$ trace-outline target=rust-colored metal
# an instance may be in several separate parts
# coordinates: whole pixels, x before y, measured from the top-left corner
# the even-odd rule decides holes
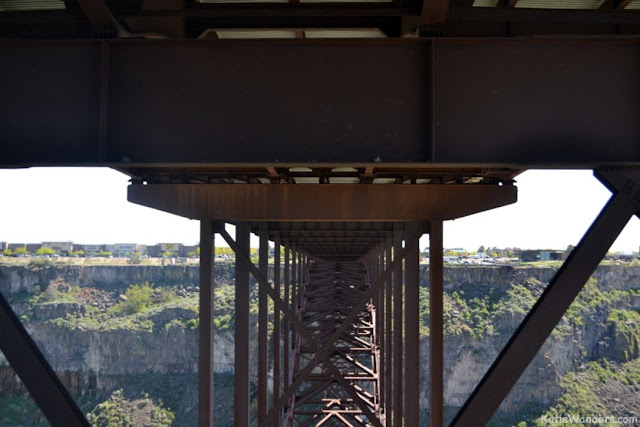
[[[322,425],[326,423],[341,421],[347,425],[358,425],[363,424],[380,425],[377,401],[379,390],[376,386],[378,378],[375,361],[378,354],[376,347],[375,306],[371,304],[350,325],[332,346],[334,351],[320,362],[323,373],[302,373],[298,371],[295,376],[303,375],[305,379],[299,393],[294,394],[290,399],[286,411],[289,420],[296,425]],[[362,264],[324,263],[315,262],[304,278],[301,286],[299,319],[305,326],[309,334],[321,345],[325,338],[339,326],[370,284]],[[295,355],[299,369],[306,367],[315,351],[307,344],[298,346]],[[326,364],[331,364],[334,368],[328,368]]]
[[[369,288],[361,297],[344,320],[330,336],[323,342],[323,346],[319,349],[305,367],[299,370],[299,374],[295,377],[293,383],[277,403],[267,416],[266,421],[263,425],[269,422],[281,407],[285,405],[316,366],[321,362],[332,373],[333,377],[351,397],[357,404],[361,399],[359,395],[339,373],[329,358],[334,345],[362,311],[366,308],[377,291],[391,275],[393,271],[401,266],[405,256],[413,250],[417,250],[419,238],[423,231],[420,227],[419,230],[407,240],[406,247],[400,250],[389,267]],[[297,319],[293,324],[304,339],[306,343],[314,343],[313,338]],[[370,413],[369,408],[362,403],[360,407],[374,425],[381,425],[380,421]]]
[[[310,184],[306,185],[224,184],[152,184],[152,185],[129,185],[128,201],[190,218],[247,221],[421,221],[427,219],[453,219],[513,203],[518,199],[516,186],[507,186],[472,184],[392,185]]]
[[[274,307],[274,321],[273,344],[273,392],[272,405],[280,398],[281,372],[281,353],[283,349],[281,347],[281,327],[280,312],[278,307]],[[274,290],[277,295],[281,295],[281,241],[279,235],[276,234],[274,241]],[[280,427],[280,419],[278,416],[274,421],[275,427]],[[287,355],[286,347],[285,345],[284,353],[285,359]]]
[[[405,259],[405,285],[404,289],[405,307],[405,382],[404,386],[405,402],[405,426],[418,426],[420,417],[420,377],[418,373],[420,372],[419,317],[419,259],[420,253],[418,247],[413,247],[408,253]],[[405,239],[407,246],[410,238],[418,231],[418,223],[410,222],[405,225]]]
[[[393,369],[393,425],[399,426],[403,426],[403,377],[403,336],[401,332],[403,328],[403,268],[398,268],[393,275],[393,300],[394,304],[393,313],[393,330],[394,328],[393,345],[394,353],[393,360],[394,364]],[[399,259],[399,254],[402,250],[402,239],[403,225],[400,223],[395,223],[393,227],[393,262]]]
[[[214,403],[214,325],[213,321],[214,315],[214,269],[215,235],[212,221],[206,220],[200,223],[200,249],[199,282],[200,289],[199,296],[199,345],[198,368],[199,379],[198,414],[198,426],[203,427],[213,427]]]
[[[393,296],[392,279],[390,276],[385,283],[386,304],[385,329],[385,344],[386,348],[385,369],[385,380],[386,386],[384,390],[385,418],[385,426],[392,426],[393,391],[393,322],[393,313],[392,309],[393,305]],[[386,259],[385,269],[389,268],[392,258],[392,232],[386,232],[385,249],[385,261]]]
[[[266,287],[260,286],[258,290],[258,382],[258,423],[262,422],[267,412],[267,403],[268,353],[267,349],[268,339],[267,327],[268,319],[268,308]],[[268,238],[268,228],[266,223],[260,223],[259,230],[259,269],[263,276],[267,277],[268,273],[268,255],[269,251]]]
[[[248,223],[242,222],[236,224],[236,234],[237,250],[235,250],[235,324],[234,357],[234,422],[238,425],[250,425],[250,420],[249,361],[250,337],[249,308],[250,303],[249,274],[249,260],[242,256],[242,252],[248,253],[250,242],[250,227]]]
[[[421,26],[435,26],[444,24],[446,20],[449,9],[449,0],[423,0],[423,4],[419,22]]]
[[[429,298],[430,333],[430,405],[429,409],[430,417],[430,426],[437,427],[442,427],[444,421],[443,407],[444,403],[443,392],[444,385],[443,378],[444,339],[443,326],[443,226],[442,221],[431,221],[429,236],[430,241],[429,250],[429,269],[430,275]]]
[[[289,365],[290,361],[289,354],[290,356],[290,332],[288,319],[285,316],[284,321],[284,349],[283,353],[284,385],[285,392],[289,387],[291,378]],[[284,251],[284,302],[287,307],[291,308],[290,291],[290,249],[287,243],[285,244]],[[276,402],[280,396],[279,396],[274,399],[274,407]]]

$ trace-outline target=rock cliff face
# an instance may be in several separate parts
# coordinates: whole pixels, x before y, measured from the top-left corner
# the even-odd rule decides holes
[[[83,317],[83,312],[95,309],[77,301],[33,305],[31,297],[45,291],[53,281],[62,280],[72,287],[97,289],[116,298],[132,284],[146,282],[176,289],[197,291],[198,267],[176,266],[78,266],[0,267],[0,291],[12,302],[13,308],[25,317],[27,328],[57,372],[75,395],[81,396],[107,393],[134,379],[161,375],[195,379],[193,374],[197,372],[197,329],[185,327],[183,322],[198,316],[193,308],[166,306],[147,315],[144,327],[86,327],[82,323],[74,324],[68,313]],[[599,267],[594,275],[595,291],[601,300],[585,302],[578,314],[548,340],[501,407],[502,414],[516,414],[532,406],[545,408],[552,405],[561,393],[560,381],[563,376],[587,361],[604,357],[621,362],[637,357],[640,325],[631,325],[631,334],[610,319],[612,310],[633,310],[640,307],[640,295],[634,291],[640,288],[640,267],[612,265]],[[456,307],[454,299],[462,297],[471,306],[481,300],[491,304],[511,298],[514,285],[526,290],[534,297],[540,294],[555,272],[552,268],[515,266],[497,267],[472,266],[445,268],[445,291],[447,295],[445,312],[450,314],[445,343],[445,405],[452,407],[461,406],[525,315],[522,308],[487,309],[484,318],[476,321]],[[215,369],[218,374],[233,374],[233,338],[228,328],[215,336]],[[172,409],[178,414],[175,425],[192,425],[195,421],[193,398],[197,384],[187,382],[180,395],[175,397]],[[21,388],[11,368],[0,355],[0,398],[21,393]],[[429,339],[424,337],[421,343],[421,407],[428,408],[428,389]],[[218,263],[215,270],[217,287],[232,285],[233,264]],[[422,266],[421,286],[428,287],[428,267]],[[469,323],[470,327],[457,329],[456,319]],[[218,404],[229,405],[229,390]],[[484,321],[482,332],[473,327]],[[423,317],[423,326],[428,324],[428,314]],[[183,319],[182,324],[171,319]]]

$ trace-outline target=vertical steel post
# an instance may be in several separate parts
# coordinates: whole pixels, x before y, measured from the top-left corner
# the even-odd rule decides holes
[[[236,254],[235,267],[235,336],[234,351],[235,355],[234,394],[234,425],[245,426],[250,425],[249,360],[250,331],[249,314],[250,297],[249,280],[249,269],[247,263],[240,254]],[[250,225],[246,222],[237,222],[236,227],[236,241],[239,249],[249,256],[250,252]]]
[[[419,376],[420,368],[419,347],[419,247],[408,253],[405,259],[405,378],[405,422],[407,426],[418,426],[420,413],[419,402],[420,389]],[[407,245],[409,238],[416,232],[418,223],[411,222],[406,225],[405,236]]]
[[[400,266],[393,273],[394,325],[393,327],[394,331],[393,343],[394,349],[394,365],[393,374],[394,378],[393,391],[394,396],[393,411],[393,425],[398,426],[403,426],[403,340],[403,327],[402,323],[403,313],[403,271]],[[393,230],[393,256],[395,260],[402,249],[402,223],[394,223]]]
[[[267,381],[268,359],[267,341],[268,305],[266,289],[263,287],[259,287],[258,294],[258,382],[258,424],[262,422],[267,412]],[[259,270],[266,278],[268,275],[268,254],[269,250],[268,243],[268,230],[266,222],[260,222],[259,227]]]
[[[280,387],[281,373],[280,369],[281,361],[281,331],[280,312],[276,305],[274,308],[274,345],[273,349],[274,355],[273,394],[272,405],[275,405],[280,396]],[[280,254],[281,242],[277,231],[274,237],[274,287],[276,294],[280,297],[281,295],[281,287]],[[279,427],[280,423],[280,419],[278,416],[275,421],[275,426]],[[286,350],[284,355],[286,359]]]
[[[386,355],[385,364],[386,388],[384,392],[386,426],[392,426],[392,407],[393,403],[392,384],[392,345],[393,341],[392,316],[392,303],[393,299],[392,294],[392,280],[390,276],[385,285],[385,289],[386,296],[385,338]],[[385,255],[386,261],[386,269],[390,268],[392,253],[392,232],[386,232],[386,251]]]
[[[429,267],[430,275],[429,298],[430,326],[430,426],[439,427],[443,426],[443,345],[443,226],[442,220],[432,220],[429,234],[430,242]]]
[[[291,265],[291,269],[292,273],[291,280],[291,288],[292,310],[294,315],[297,316],[297,248],[294,246],[292,246],[291,251],[291,258],[292,256]],[[296,332],[292,327],[291,332],[292,347],[294,345]]]
[[[283,354],[284,384],[284,391],[286,391],[290,384],[290,377],[289,373],[290,369],[289,365],[290,357],[290,343],[289,320],[285,316],[284,321],[284,350]],[[284,261],[284,302],[289,307],[291,306],[290,291],[290,250],[288,242],[285,246]]]
[[[384,409],[384,398],[386,386],[385,369],[385,320],[386,316],[385,307],[385,287],[383,284],[380,288],[377,306],[377,317],[379,320],[378,336],[379,350],[379,360],[380,364],[378,370],[380,390],[378,390],[379,404]],[[377,247],[378,263],[378,272],[377,279],[381,275],[384,270],[384,244],[382,243]]]
[[[200,225],[200,235],[199,294],[199,384],[198,411],[198,426],[203,427],[213,427],[214,403],[214,328],[213,322],[214,300],[214,270],[215,236],[212,220],[201,220]]]

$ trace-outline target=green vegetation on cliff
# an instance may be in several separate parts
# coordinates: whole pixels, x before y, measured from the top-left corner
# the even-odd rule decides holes
[[[560,381],[564,392],[558,399],[556,404],[544,413],[532,423],[538,426],[548,425],[542,417],[565,416],[577,416],[581,417],[594,416],[637,416],[640,409],[640,401],[637,397],[640,392],[640,358],[621,364],[610,363],[606,358],[599,361],[589,362],[578,371],[569,373]],[[578,426],[582,424],[564,424],[571,426]]]
[[[122,388],[113,392],[108,400],[97,405],[87,416],[87,420],[95,427],[131,427],[139,425],[158,426],[171,426],[176,416],[164,407],[161,401],[157,404],[152,401],[148,394],[144,394],[139,399],[131,400],[125,398]]]

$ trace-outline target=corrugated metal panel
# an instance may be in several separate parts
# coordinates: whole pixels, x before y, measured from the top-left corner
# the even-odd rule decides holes
[[[386,37],[384,33],[378,29],[335,29],[328,30],[324,29],[320,30],[312,29],[314,30],[305,30],[305,38],[382,38]]]
[[[640,10],[640,0],[632,0],[627,6],[624,10],[629,9]]]
[[[197,0],[198,3],[288,3],[288,0]]]
[[[475,0],[473,4],[474,7],[494,7],[498,4],[498,0]]]
[[[220,39],[281,39],[296,38],[296,31],[280,30],[218,30],[217,34]]]
[[[40,10],[46,10],[65,9],[65,5],[63,1],[57,0],[0,0],[0,11],[17,11]]]
[[[555,0],[519,0],[516,4],[515,8],[525,8],[548,9],[596,9],[602,2],[602,0],[563,0],[559,1]]]

